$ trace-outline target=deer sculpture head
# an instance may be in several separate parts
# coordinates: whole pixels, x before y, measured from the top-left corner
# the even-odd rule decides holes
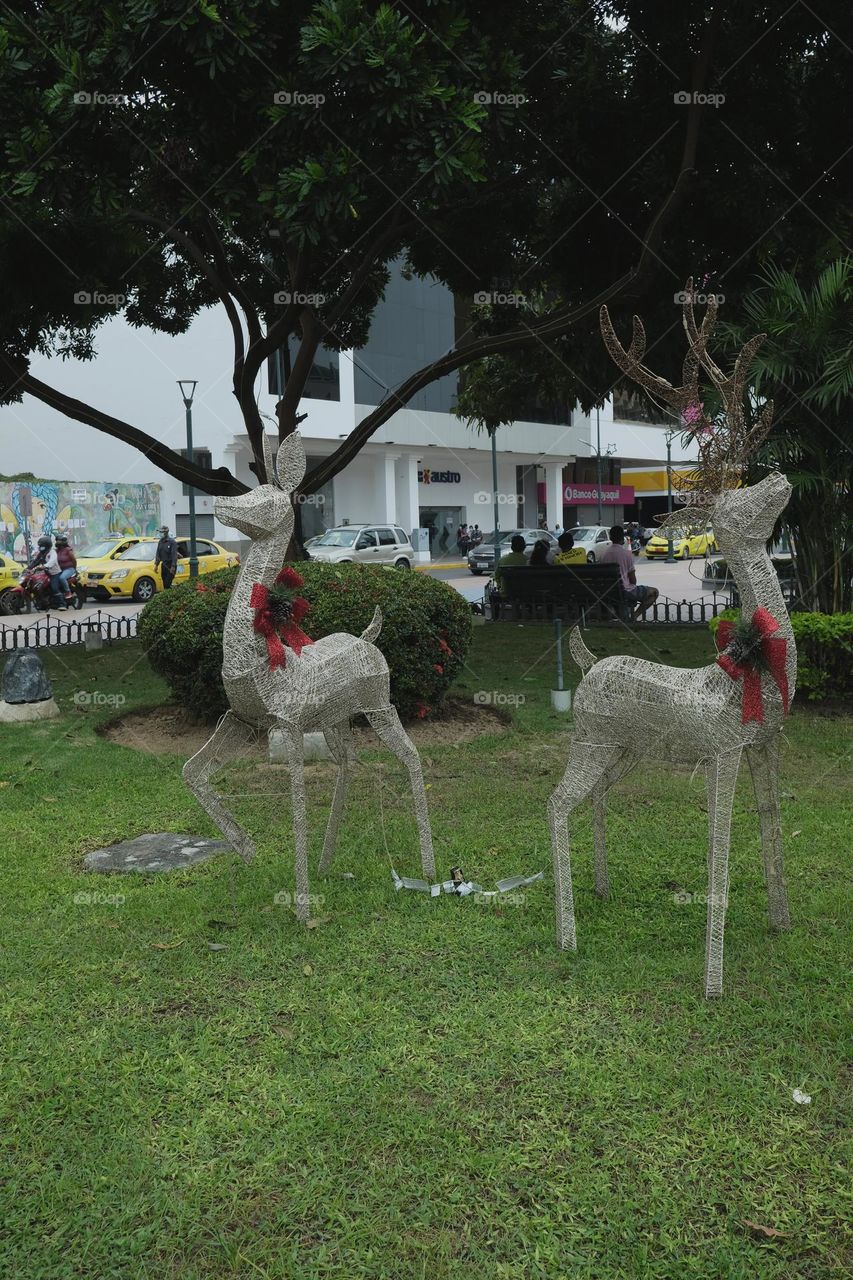
[[[601,307],[600,320],[604,341],[617,366],[656,400],[675,409],[685,432],[691,434],[698,447],[699,465],[684,479],[686,505],[661,522],[663,528],[712,521],[716,532],[722,535],[722,544],[734,540],[763,549],[792,491],[784,476],[774,473],[750,488],[740,488],[745,465],[771,429],[773,401],[766,402],[753,422],[748,422],[744,407],[749,369],[766,335],[760,334],[750,339],[737,356],[732,374],[727,376],[707,351],[717,320],[717,299],[711,294],[700,326],[695,321],[693,280],[688,278],[683,295],[682,321],[689,346],[683,362],[681,386],[675,386],[642,364],[647,339],[641,319],[634,315],[632,340],[627,351],[617,339],[606,305]],[[705,413],[699,386],[700,371],[716,388],[723,413],[720,420],[712,421]]]
[[[263,444],[266,475],[273,480],[243,494],[218,498],[215,503],[215,515],[220,522],[237,530],[254,542],[275,535],[288,542],[293,530],[294,518],[292,495],[305,474],[306,462],[303,443],[298,432],[294,432],[282,442],[274,462],[269,440],[264,433]]]

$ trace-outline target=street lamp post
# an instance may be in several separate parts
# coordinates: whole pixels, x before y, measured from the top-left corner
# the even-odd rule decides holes
[[[671,520],[673,509],[672,478],[671,451],[672,442],[677,433],[673,430],[668,430],[665,435],[667,454],[667,507],[668,513],[667,536],[667,550],[666,563],[675,563],[672,535]]]
[[[493,580],[496,588],[497,582],[499,527],[498,475],[496,439],[496,426],[491,433],[492,472],[493,488],[494,549],[494,557]]]
[[[192,434],[192,407],[197,381],[189,380],[177,380],[185,408],[186,420],[187,454],[190,463],[194,463],[194,456]],[[194,485],[188,484],[190,541],[189,572],[190,578],[198,577],[198,565],[196,535],[195,492]]]
[[[596,433],[597,437],[596,444],[597,475],[598,525],[602,526],[602,477],[601,460],[600,437],[600,423],[599,408],[596,406]]]

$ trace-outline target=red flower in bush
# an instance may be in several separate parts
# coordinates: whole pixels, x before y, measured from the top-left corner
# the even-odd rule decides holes
[[[416,717],[423,719],[428,715],[431,708],[422,702],[417,703]]]
[[[444,673],[444,669],[442,665],[438,664],[433,664],[433,668],[437,673],[442,674]]]
[[[439,638],[439,646],[442,651],[443,652],[448,655],[452,655],[452,650],[444,638]]]

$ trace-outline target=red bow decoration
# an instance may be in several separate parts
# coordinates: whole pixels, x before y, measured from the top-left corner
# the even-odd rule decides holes
[[[299,624],[310,608],[308,601],[302,596],[290,594],[296,589],[305,585],[302,576],[286,565],[277,576],[272,590],[260,583],[253,584],[249,604],[255,611],[253,623],[254,630],[265,637],[271,670],[286,666],[286,644],[298,656],[305,646],[313,644],[313,640],[303,632]]]
[[[735,656],[722,651],[717,658],[717,664],[734,680],[743,679],[742,723],[763,722],[764,717],[761,687],[761,670],[769,670],[781,694],[785,713],[789,706],[789,692],[786,668],[787,643],[784,637],[775,634],[779,629],[779,623],[767,609],[759,608],[754,613],[749,623],[736,624],[730,620],[721,620],[718,630],[718,642],[724,650],[734,643]]]

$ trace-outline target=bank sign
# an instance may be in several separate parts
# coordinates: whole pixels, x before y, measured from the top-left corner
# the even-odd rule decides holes
[[[564,503],[569,506],[580,505],[596,505],[599,500],[599,488],[595,485],[570,485],[564,487]],[[632,504],[635,499],[634,486],[612,486],[603,485],[601,489],[601,502],[608,505],[625,504]]]
[[[438,470],[425,468],[418,471],[418,481],[424,484],[447,483],[461,483],[461,475],[458,471],[446,470]]]

